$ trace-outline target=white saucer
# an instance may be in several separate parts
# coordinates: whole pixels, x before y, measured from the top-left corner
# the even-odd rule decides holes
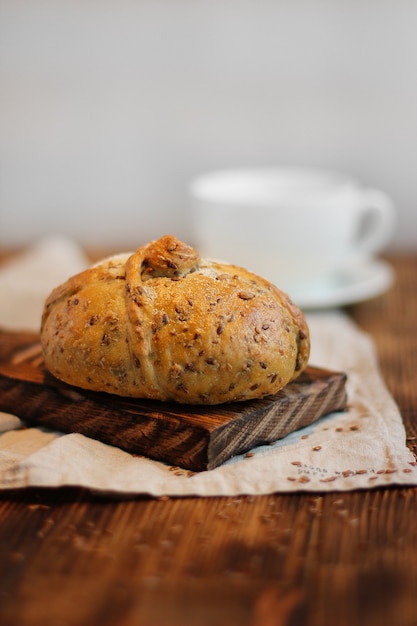
[[[373,260],[362,266],[356,267],[351,270],[319,284],[313,284],[307,288],[300,290],[289,291],[289,295],[300,308],[308,310],[339,307],[367,300],[380,295],[390,288],[394,281],[394,272],[390,265],[380,260]]]

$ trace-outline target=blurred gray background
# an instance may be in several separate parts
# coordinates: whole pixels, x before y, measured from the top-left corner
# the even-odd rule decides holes
[[[187,184],[193,176],[209,170],[230,167],[272,165],[312,165],[340,170],[357,176],[364,184],[381,188],[391,196],[398,208],[398,228],[391,245],[392,249],[417,249],[417,1],[409,0],[171,0],[0,0],[0,246],[20,246],[49,233],[64,233],[87,245],[129,248],[169,232],[189,240]]]

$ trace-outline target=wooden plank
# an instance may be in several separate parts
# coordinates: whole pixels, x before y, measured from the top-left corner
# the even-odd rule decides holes
[[[37,626],[44,623],[77,626],[138,626],[192,626],[198,625],[260,626],[290,624],[301,626],[380,626],[386,624],[413,626],[417,625],[417,523],[417,488],[392,487],[339,493],[279,493],[266,496],[152,499],[143,496],[128,499],[71,489],[29,489],[0,492],[0,625]],[[417,445],[417,389],[415,378],[417,348],[417,256],[393,258],[398,279],[391,293],[348,309],[356,321],[376,342],[382,373],[398,403],[409,437],[408,445]]]
[[[0,410],[13,413],[25,420],[64,432],[77,432],[119,447],[131,453],[142,455],[194,471],[213,469],[235,455],[243,453],[257,445],[273,442],[300,428],[307,426],[326,414],[344,409],[346,405],[345,374],[317,368],[309,368],[299,378],[277,394],[264,399],[216,406],[193,406],[117,397],[109,394],[86,391],[70,386],[55,379],[44,369],[38,335],[0,332]]]
[[[161,626],[215,626],[219,624],[246,626],[274,626],[296,624],[300,626],[415,626],[417,619],[416,591],[417,587],[417,530],[415,522],[417,491],[410,489],[382,489],[338,494],[279,494],[259,497],[209,498],[103,500],[85,493],[76,502],[73,491],[50,490],[3,495],[0,501],[0,624],[7,626],[34,626],[54,624],[64,626]]]

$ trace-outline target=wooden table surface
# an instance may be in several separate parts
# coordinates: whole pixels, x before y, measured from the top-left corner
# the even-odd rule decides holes
[[[415,626],[417,622],[417,488],[402,487],[343,493],[276,495],[257,497],[238,497],[158,499],[110,499],[78,489],[31,489],[0,493],[0,626],[207,626],[211,625],[246,626]],[[417,448],[417,254],[389,257],[397,273],[397,283],[387,294],[347,309],[352,318],[375,339],[385,380],[403,414],[410,449]]]

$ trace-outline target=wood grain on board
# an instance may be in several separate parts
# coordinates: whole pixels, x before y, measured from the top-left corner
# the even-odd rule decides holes
[[[326,414],[344,409],[346,405],[345,374],[317,368],[310,367],[295,381],[276,394],[263,399],[212,406],[195,406],[127,398],[79,389],[61,382],[50,375],[44,368],[38,336],[33,334],[0,332],[0,410],[13,413],[26,420],[64,432],[77,432],[119,447],[131,453],[142,455],[194,471],[213,469],[233,456],[243,453],[258,445],[275,441],[294,431],[311,424]]]

